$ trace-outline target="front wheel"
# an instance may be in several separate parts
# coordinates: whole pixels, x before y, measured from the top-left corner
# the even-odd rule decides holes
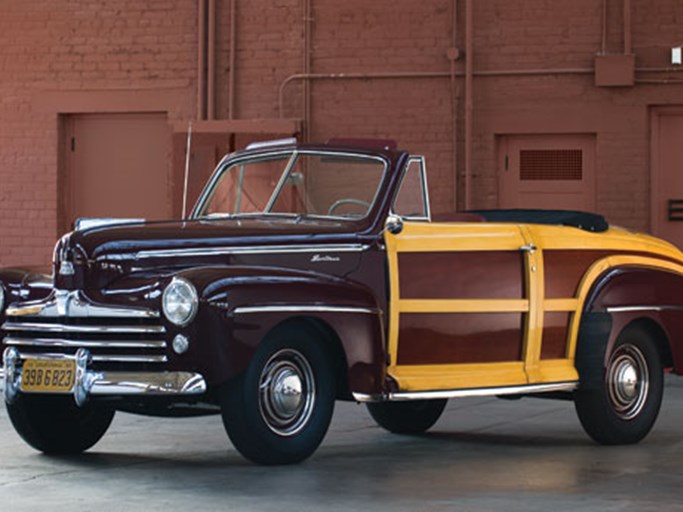
[[[335,394],[335,381],[328,355],[321,343],[320,339],[306,329],[297,330],[287,329],[279,332],[265,340],[255,355],[245,374],[224,386],[221,392],[221,409],[224,426],[233,444],[242,455],[253,462],[268,465],[297,463],[309,457],[320,444],[329,426],[333,410]]]
[[[416,434],[424,432],[433,426],[441,415],[447,403],[447,399],[437,400],[420,400],[400,402],[390,402],[368,403],[367,407],[370,414],[377,424],[383,428],[393,433],[404,434]]]
[[[661,403],[663,390],[663,369],[660,355],[654,340],[647,330],[639,326],[632,326],[625,329],[618,338],[604,368],[592,368],[592,372],[600,372],[602,379],[596,379],[595,384],[588,389],[580,389],[575,395],[575,407],[582,425],[589,436],[599,443],[608,445],[629,444],[637,443],[649,433],[658,415]],[[597,358],[593,358],[594,365],[603,363]]]
[[[18,396],[15,402],[7,405],[8,415],[17,433],[32,447],[47,454],[63,455],[80,453],[88,449],[98,442],[108,429],[116,412],[108,407],[89,402],[82,407],[77,406],[71,396],[22,395]]]

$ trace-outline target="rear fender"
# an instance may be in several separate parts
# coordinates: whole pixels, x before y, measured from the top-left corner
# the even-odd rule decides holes
[[[675,334],[683,332],[683,275],[671,270],[650,268],[624,267],[611,269],[600,277],[593,286],[584,307],[584,315],[593,312],[605,313],[611,317],[611,327],[607,341],[606,355],[610,354],[617,337],[626,326],[634,322],[644,323],[659,343],[659,348],[665,367],[672,367],[674,372],[683,373],[683,338]]]

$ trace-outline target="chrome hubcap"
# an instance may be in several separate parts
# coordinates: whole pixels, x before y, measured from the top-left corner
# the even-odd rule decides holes
[[[624,420],[630,420],[637,416],[645,405],[649,388],[649,373],[645,358],[640,349],[630,344],[626,344],[618,347],[610,360],[606,377],[609,400],[617,416]]]
[[[274,354],[267,362],[261,374],[259,386],[259,404],[262,417],[269,428],[275,433],[282,436],[291,436],[300,431],[308,422],[311,416],[315,400],[315,383],[312,369],[306,358],[298,351],[291,349],[283,349]]]

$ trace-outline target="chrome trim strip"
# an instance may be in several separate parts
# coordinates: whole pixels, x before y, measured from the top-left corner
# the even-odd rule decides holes
[[[83,318],[87,317],[151,319],[160,318],[159,311],[143,308],[127,308],[115,306],[98,305],[93,303],[78,290],[71,291],[56,289],[48,298],[43,300],[23,303],[9,306],[6,311],[6,316],[66,317],[64,316]]]
[[[90,395],[194,395],[203,394],[207,389],[206,381],[201,374],[188,372],[92,372],[97,375],[90,389]]]
[[[156,355],[152,356],[146,355],[128,355],[124,354],[120,355],[105,355],[93,354],[88,358],[93,362],[108,362],[131,363],[163,363],[169,361],[166,355]],[[50,359],[54,360],[73,359],[74,355],[57,353],[47,353],[33,354],[24,352],[19,355],[22,360],[29,359]]]
[[[248,306],[238,307],[234,309],[234,314],[269,313],[278,312],[322,312],[345,313],[376,314],[380,313],[378,309],[357,307],[335,306],[296,305],[284,305],[280,306],[274,305],[269,306]]]
[[[667,305],[661,305],[657,306],[651,305],[635,305],[633,306],[615,306],[606,308],[606,312],[611,313],[631,312],[650,311],[683,311],[683,306]]]
[[[53,323],[17,322],[8,321],[2,325],[2,329],[8,331],[29,331],[33,332],[86,333],[113,334],[127,333],[132,334],[165,333],[165,327],[158,325],[141,326],[133,325],[110,326],[90,325],[76,325]]]
[[[167,342],[159,340],[137,340],[133,341],[129,340],[105,340],[101,341],[93,340],[75,340],[44,338],[36,338],[26,339],[8,336],[3,339],[4,345],[13,346],[38,347],[63,348],[138,348],[142,349],[147,348],[155,348],[162,349],[167,347]]]
[[[528,394],[564,391],[574,391],[578,386],[578,382],[572,381],[570,382],[564,382],[544,384],[537,384],[516,386],[446,390],[402,392],[389,393],[385,395],[374,395],[359,393],[352,393],[355,400],[359,402],[402,401],[428,399],[439,399],[473,397]]]
[[[234,247],[235,246],[204,248],[195,248],[168,250],[156,250],[140,251],[131,255],[111,255],[98,257],[96,261],[106,260],[141,259],[150,258],[192,256],[207,256],[245,254],[272,254],[326,252],[362,252],[368,250],[372,246],[365,244],[349,244],[329,245],[320,244],[316,245],[290,245],[256,246]]]

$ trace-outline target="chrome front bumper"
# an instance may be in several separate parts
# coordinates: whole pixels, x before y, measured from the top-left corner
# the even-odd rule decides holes
[[[207,388],[205,380],[201,374],[190,372],[170,372],[166,371],[152,372],[134,372],[94,371],[86,368],[90,358],[89,352],[85,349],[79,349],[75,356],[57,355],[30,356],[35,359],[68,358],[75,359],[77,368],[75,382],[71,391],[77,404],[82,405],[90,395],[111,396],[129,395],[162,396],[175,396],[200,395],[206,392]],[[22,390],[21,384],[22,372],[20,365],[22,356],[16,348],[9,347],[4,350],[2,370],[0,374],[5,400],[11,404]]]

